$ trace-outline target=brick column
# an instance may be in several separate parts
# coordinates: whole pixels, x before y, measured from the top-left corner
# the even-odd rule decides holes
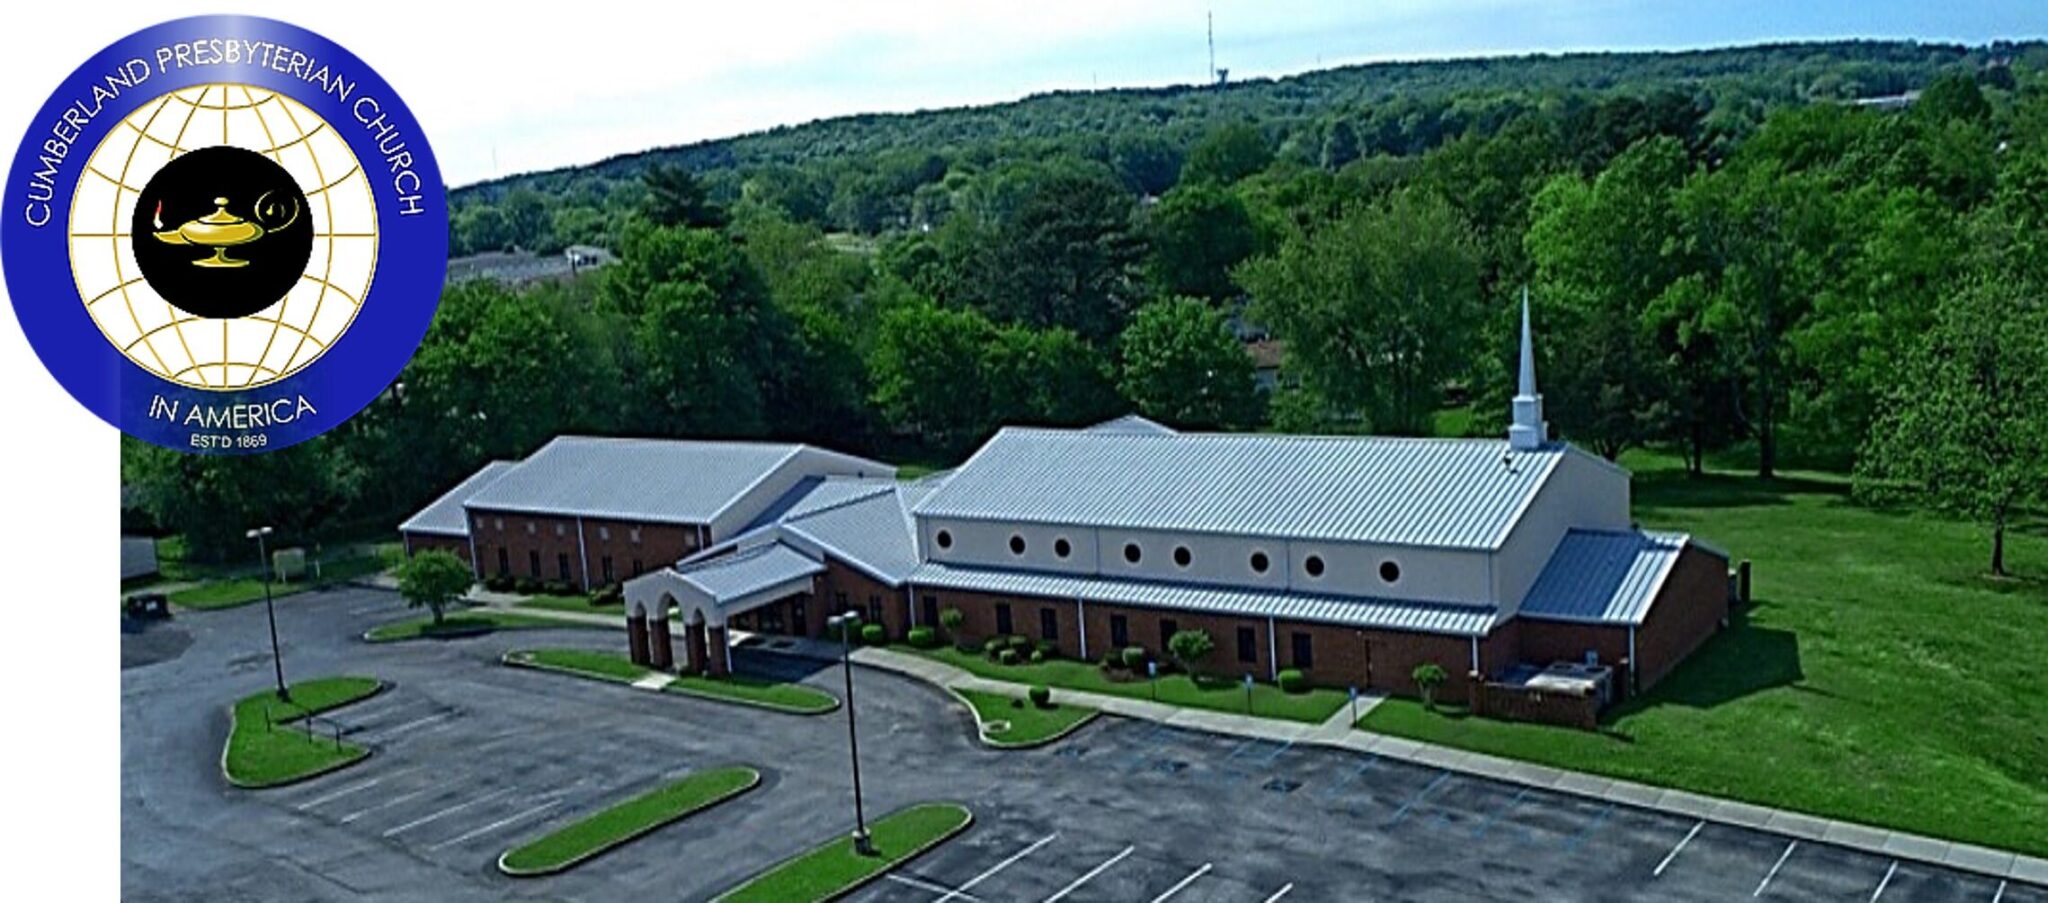
[[[727,662],[728,649],[726,629],[722,626],[706,628],[706,666],[705,673],[709,676],[723,676],[729,673]]]
[[[683,669],[686,673],[697,674],[704,673],[706,666],[706,625],[699,624],[686,624],[685,633],[685,660]]]
[[[649,624],[649,638],[650,666],[661,671],[673,670],[672,640],[667,618],[652,619]]]
[[[643,615],[632,615],[627,618],[629,649],[629,658],[633,663],[644,666],[648,665],[650,661],[647,618]]]

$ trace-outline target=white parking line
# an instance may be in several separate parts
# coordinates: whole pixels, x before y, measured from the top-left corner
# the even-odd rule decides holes
[[[935,903],[949,903],[957,896],[966,896],[966,892],[974,887],[1049,843],[1059,836],[1057,831],[1028,845],[1020,851],[1002,860],[938,899]]]
[[[1664,858],[1653,871],[1653,877],[1661,877],[1661,875],[1675,858],[1682,851],[1704,826],[1705,822],[1701,820],[1694,825],[1691,829]]]
[[[1893,860],[1885,875],[1876,888],[1870,898],[1873,903],[1879,899],[1892,879],[1898,867],[1898,860]]]
[[[403,733],[416,727],[445,720],[452,717],[455,713],[451,710],[437,713],[409,721],[384,731],[373,731],[363,732],[367,735],[375,735],[381,738],[388,738]]]
[[[435,851],[482,836],[534,815],[552,808],[562,803],[562,798],[556,798],[542,804],[480,827],[471,831],[428,847],[429,852]]]
[[[295,809],[302,812],[350,794],[378,785],[384,780],[395,775],[384,775],[354,784],[296,805]]]
[[[1213,863],[1204,863],[1204,864],[1159,895],[1152,899],[1151,903],[1163,903],[1213,869]]]
[[[337,822],[345,824],[349,823],[368,813],[423,795],[439,788],[433,787],[427,787],[393,797],[375,805],[348,814],[341,817]]]
[[[453,813],[464,810],[504,795],[510,792],[512,788],[501,788],[501,789],[469,801],[451,806],[434,813],[385,831],[381,836],[387,838],[392,837],[407,830],[432,822]]]
[[[2001,880],[1993,897],[1991,903],[2001,903],[2007,886],[2006,880]]]
[[[1799,843],[1795,840],[1790,842],[1781,855],[1769,871],[1763,878],[1753,893],[1752,897],[1761,897],[1771,881],[1780,870]]]
[[[925,881],[896,874],[892,872],[883,876],[886,880],[925,891],[944,894],[941,899],[947,899],[958,898],[967,900],[971,903],[980,903],[980,898],[960,892],[957,888],[950,889],[937,883]]]
[[[1282,887],[1261,903],[1276,903],[1293,890],[1294,884],[1290,882]]]
[[[1120,852],[1090,870],[1046,899],[1043,903],[1056,903],[1067,896],[1086,883],[1133,853],[1136,848],[1132,845],[1125,848]]]

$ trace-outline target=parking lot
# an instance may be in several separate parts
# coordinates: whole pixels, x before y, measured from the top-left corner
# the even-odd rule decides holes
[[[612,633],[553,629],[448,642],[366,645],[353,639],[365,626],[401,613],[389,595],[366,590],[315,594],[279,606],[288,674],[374,673],[392,689],[332,715],[345,736],[376,750],[368,762],[288,788],[247,792],[226,787],[216,770],[227,701],[267,683],[260,608],[181,617],[190,648],[124,671],[123,863],[125,895],[141,899],[506,899],[706,898],[764,867],[851,828],[843,720],[771,714],[496,665],[503,650],[529,645],[615,646]],[[856,676],[869,815],[925,800],[956,799],[973,809],[977,823],[957,838],[853,895],[856,900],[958,901],[1661,900],[1953,900],[2048,903],[2048,892],[1989,878],[1327,748],[1229,737],[1106,717],[1054,746],[1027,752],[984,751],[971,740],[971,720],[940,692],[904,678],[863,670]],[[516,882],[497,873],[492,862],[508,847],[682,772],[736,762],[760,767],[761,788],[557,877]],[[775,670],[837,692],[837,672],[768,653],[744,653],[743,668]]]

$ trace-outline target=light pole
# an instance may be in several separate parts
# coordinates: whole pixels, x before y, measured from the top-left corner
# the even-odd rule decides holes
[[[290,702],[290,696],[282,671],[271,587],[271,570],[265,538],[273,532],[273,528],[268,525],[247,530],[245,535],[258,543],[260,563],[263,569],[264,598],[271,642],[277,695],[280,700]]]
[[[856,820],[856,829],[852,838],[856,854],[866,856],[874,854],[870,836],[865,826],[854,706],[852,674],[850,658],[851,636],[860,626],[859,614],[855,611],[847,611],[828,618],[827,623],[837,629],[842,638],[842,662],[846,692],[845,707],[847,716]]]

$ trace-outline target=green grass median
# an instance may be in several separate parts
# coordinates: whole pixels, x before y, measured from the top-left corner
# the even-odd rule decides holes
[[[753,789],[761,778],[755,769],[739,765],[696,773],[593,814],[503,854],[498,861],[499,869],[518,878],[561,872],[624,843]]]
[[[899,810],[869,825],[875,856],[862,856],[854,852],[849,836],[839,835],[808,852],[788,860],[715,898],[720,903],[814,903],[837,898],[914,858],[968,827],[973,816],[965,807],[950,803],[926,803]]]
[[[838,708],[839,700],[831,694],[799,684],[743,675],[712,677],[697,675],[664,675],[670,679],[663,691],[797,714],[820,714]],[[559,671],[590,678],[628,684],[663,673],[634,663],[624,655],[592,650],[570,649],[536,649],[508,652],[504,660],[509,664]]]
[[[977,715],[983,741],[989,745],[999,747],[1033,747],[1051,742],[1078,728],[1099,714],[1096,709],[1054,701],[1043,708],[1028,701],[990,692],[960,689],[953,691],[971,706]]]
[[[368,749],[321,733],[316,725],[309,733],[300,719],[353,703],[377,693],[381,682],[369,677],[332,677],[289,684],[292,700],[285,703],[268,690],[242,698],[233,706],[233,721],[222,759],[222,769],[231,783],[244,788],[260,788],[286,784],[342,767],[368,755]]]
[[[437,626],[429,615],[381,625],[367,632],[364,638],[371,642],[386,642],[432,638],[446,639],[480,635],[502,630],[547,628],[588,629],[596,626],[545,617],[483,609],[474,609],[447,614]]]
[[[1154,699],[1155,686],[1144,678],[1121,680],[1111,678],[1095,663],[1061,659],[1006,665],[991,661],[984,655],[951,648],[917,649],[901,646],[894,648],[942,661],[982,677],[1027,685],[1038,685],[1138,699]],[[1247,715],[1247,694],[1241,678],[1217,677],[1192,678],[1183,674],[1165,674],[1156,679],[1156,698],[1159,703]],[[1318,687],[1290,694],[1269,683],[1257,682],[1252,688],[1250,715],[1311,723],[1321,723],[1349,703],[1346,692]]]
[[[260,577],[233,577],[206,580],[198,585],[170,593],[167,597],[172,604],[183,608],[205,611],[229,609],[261,601],[264,597],[263,582]],[[366,555],[322,562],[320,578],[314,579],[309,573],[290,582],[272,581],[270,592],[273,599],[294,595],[313,589],[322,588],[381,571],[391,563],[387,558]]]
[[[623,619],[623,603],[603,604],[595,604],[589,595],[554,595],[544,594],[531,597],[513,604],[518,608],[547,610],[581,614],[598,614],[618,616]]]

